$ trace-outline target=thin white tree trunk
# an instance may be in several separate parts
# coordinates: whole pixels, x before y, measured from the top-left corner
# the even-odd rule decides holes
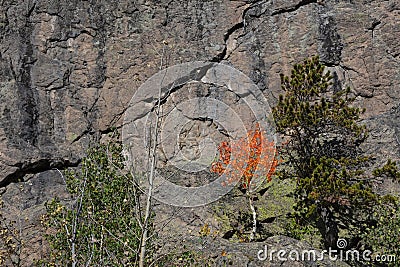
[[[252,241],[255,237],[257,229],[257,215],[253,202],[252,197],[249,192],[247,192],[247,196],[249,201],[249,205],[252,213],[253,223],[252,231],[251,231],[249,240]]]
[[[154,137],[152,149],[150,156],[151,157],[150,172],[148,180],[149,184],[148,192],[146,202],[146,207],[143,225],[142,228],[142,234],[140,250],[139,263],[139,267],[144,267],[145,260],[146,256],[146,248],[148,237],[148,231],[149,233],[148,225],[151,213],[151,204],[152,206],[151,200],[153,192],[153,186],[154,176],[156,164],[156,154],[158,143],[158,137],[160,116],[161,104],[161,93],[162,95],[161,86],[162,86],[160,83],[156,114],[156,120],[154,130]],[[165,48],[163,46],[163,50],[160,67],[160,71],[163,67],[163,62],[164,50]]]
[[[139,260],[139,267],[144,267],[145,258],[146,254],[146,247],[148,236],[148,224],[150,216],[151,210],[151,201],[153,190],[153,184],[155,169],[156,159],[157,141],[159,122],[160,100],[161,96],[159,95],[157,111],[154,137],[152,150],[150,170],[149,178],[148,179],[149,185],[146,202],[146,207],[142,232],[140,253]],[[159,93],[161,94],[161,88]]]

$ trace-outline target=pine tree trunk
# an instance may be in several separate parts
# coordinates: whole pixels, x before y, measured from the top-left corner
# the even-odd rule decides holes
[[[335,249],[337,248],[338,232],[338,228],[337,224],[334,219],[333,213],[330,209],[326,207],[322,207],[321,209],[320,207],[320,215],[323,221],[323,232],[322,230],[324,240],[324,244],[326,248],[330,248]]]

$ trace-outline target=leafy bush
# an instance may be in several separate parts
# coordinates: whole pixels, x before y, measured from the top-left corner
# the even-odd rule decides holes
[[[377,223],[367,228],[365,233],[362,234],[363,242],[367,248],[371,250],[375,255],[395,255],[398,262],[400,258],[400,203],[386,200],[381,200],[380,205],[377,205],[374,209],[373,215]],[[397,266],[394,262],[388,263],[390,267],[391,266]]]
[[[20,256],[21,252],[24,242],[21,238],[20,230],[16,226],[16,221],[11,221],[5,218],[1,211],[4,205],[3,201],[0,197],[0,266],[20,266],[21,261]]]
[[[72,195],[72,205],[68,205],[65,201],[56,198],[46,204],[47,213],[43,216],[42,223],[48,229],[46,237],[50,246],[50,251],[48,259],[42,260],[38,264],[46,266],[136,266],[141,233],[140,220],[140,212],[138,204],[138,191],[133,176],[129,173],[124,173],[124,159],[122,155],[122,146],[114,141],[107,144],[101,144],[88,150],[87,155],[82,161],[80,171],[67,171],[65,177],[68,192]]]

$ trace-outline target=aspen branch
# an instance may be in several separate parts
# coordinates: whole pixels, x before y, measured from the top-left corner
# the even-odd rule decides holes
[[[146,247],[148,239],[148,231],[149,233],[148,225],[150,217],[151,209],[152,202],[151,202],[153,191],[153,184],[156,165],[156,153],[158,145],[157,143],[158,137],[160,118],[161,104],[161,100],[162,88],[160,83],[157,105],[156,120],[154,130],[154,138],[152,150],[152,154],[150,155],[151,159],[150,172],[148,180],[149,184],[148,192],[146,202],[146,207],[143,225],[142,231],[142,235],[140,247],[139,267],[144,267],[145,258],[146,254]],[[163,67],[163,60],[165,49],[163,46],[163,51],[161,57],[160,71]]]

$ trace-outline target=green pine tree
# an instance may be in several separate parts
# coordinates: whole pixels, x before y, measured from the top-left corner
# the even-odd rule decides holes
[[[361,114],[365,111],[352,105],[355,99],[350,96],[350,88],[342,89],[335,89],[332,85],[332,77],[319,60],[318,55],[299,64],[294,65],[290,77],[281,74],[281,85],[286,94],[280,96],[278,103],[273,111],[278,133],[282,134],[284,140],[280,153],[284,157],[283,170],[278,173],[281,177],[295,179],[297,186],[295,192],[296,202],[296,216],[299,222],[312,222],[320,231],[325,246],[335,248],[340,228],[346,228],[354,234],[354,241],[357,241],[357,235],[371,220],[368,214],[380,197],[372,191],[373,176],[368,174],[368,167],[371,162],[371,158],[364,155],[359,147],[368,137],[366,126],[359,124]],[[377,171],[376,176],[384,173]],[[391,171],[397,172],[397,169]]]

